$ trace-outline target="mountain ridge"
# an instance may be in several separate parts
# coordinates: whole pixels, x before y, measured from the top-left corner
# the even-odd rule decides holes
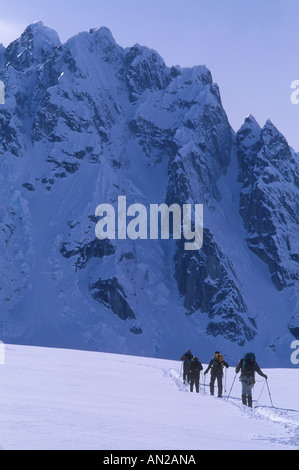
[[[8,60],[1,67],[0,78],[6,85],[6,104],[0,107],[1,250],[3,254],[0,268],[2,312],[0,321],[4,341],[152,355],[173,358],[186,346],[200,344],[204,355],[208,349],[223,347],[232,358],[246,347],[266,351],[267,362],[288,365],[290,344],[298,328],[298,268],[296,230],[298,223],[298,156],[269,119],[261,129],[253,116],[247,117],[238,132],[233,131],[222,105],[219,87],[213,82],[211,73],[204,65],[190,68],[168,67],[156,51],[139,45],[124,49],[116,43],[109,29],[104,27],[77,34],[62,45],[54,32],[40,23],[28,27],[20,38],[7,47],[4,55]],[[186,252],[180,240],[97,240],[94,231],[96,222],[95,209],[101,203],[115,204],[119,195],[126,195],[129,203],[202,203],[204,207],[204,247],[196,252]]]

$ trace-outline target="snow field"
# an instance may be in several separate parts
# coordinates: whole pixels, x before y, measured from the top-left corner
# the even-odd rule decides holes
[[[110,450],[199,450],[203,449],[294,450],[299,448],[299,415],[297,389],[299,369],[263,369],[267,373],[274,409],[271,405],[266,387],[262,391],[263,379],[258,376],[254,391],[255,400],[261,395],[255,409],[244,408],[240,399],[241,385],[236,380],[229,400],[211,397],[207,386],[201,385],[200,393],[191,393],[181,380],[181,363],[177,361],[85,351],[6,345],[5,364],[0,366],[0,445],[2,449],[13,450],[31,449]],[[234,378],[233,364],[227,371],[226,394],[228,393]]]

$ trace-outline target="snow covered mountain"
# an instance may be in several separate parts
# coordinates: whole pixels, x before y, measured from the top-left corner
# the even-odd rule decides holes
[[[116,44],[109,30],[103,27],[80,33],[61,45],[56,32],[38,22],[29,26],[19,39],[0,51],[0,79],[5,83],[5,104],[0,106],[0,303],[0,337],[5,342],[77,348],[172,358],[177,358],[189,346],[206,362],[216,348],[223,350],[229,360],[236,361],[244,349],[252,349],[263,354],[264,364],[290,366],[290,343],[299,334],[298,299],[298,156],[269,120],[262,129],[250,115],[236,135],[222,106],[219,89],[205,65],[191,68],[168,67],[156,51],[137,45],[125,49]],[[128,204],[204,204],[204,241],[200,251],[185,251],[182,240],[117,240],[99,240],[95,235],[95,209],[101,203],[116,205],[119,196],[126,196]]]

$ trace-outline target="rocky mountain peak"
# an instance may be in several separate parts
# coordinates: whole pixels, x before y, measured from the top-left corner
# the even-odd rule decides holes
[[[47,27],[40,21],[28,26],[19,38],[12,42],[7,48],[5,54],[6,65],[14,67],[17,71],[22,71],[35,65],[44,63],[47,59],[53,55],[53,50],[61,45],[59,37],[56,31]]]

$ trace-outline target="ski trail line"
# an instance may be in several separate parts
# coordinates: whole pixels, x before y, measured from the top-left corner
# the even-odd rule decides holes
[[[240,412],[253,419],[260,420],[265,420],[271,422],[271,423],[280,425],[282,429],[282,434],[280,439],[269,438],[270,441],[292,446],[293,446],[299,449],[299,410],[287,409],[263,405],[257,405],[252,408],[243,405],[240,399],[232,398],[227,399],[224,395],[224,399],[228,406],[233,406],[239,408]],[[171,368],[170,370],[164,371],[164,375],[171,379],[180,392],[189,392],[189,385],[183,383],[180,371]],[[202,391],[203,384],[201,382],[200,387],[200,394],[203,398],[209,396],[207,393]]]

